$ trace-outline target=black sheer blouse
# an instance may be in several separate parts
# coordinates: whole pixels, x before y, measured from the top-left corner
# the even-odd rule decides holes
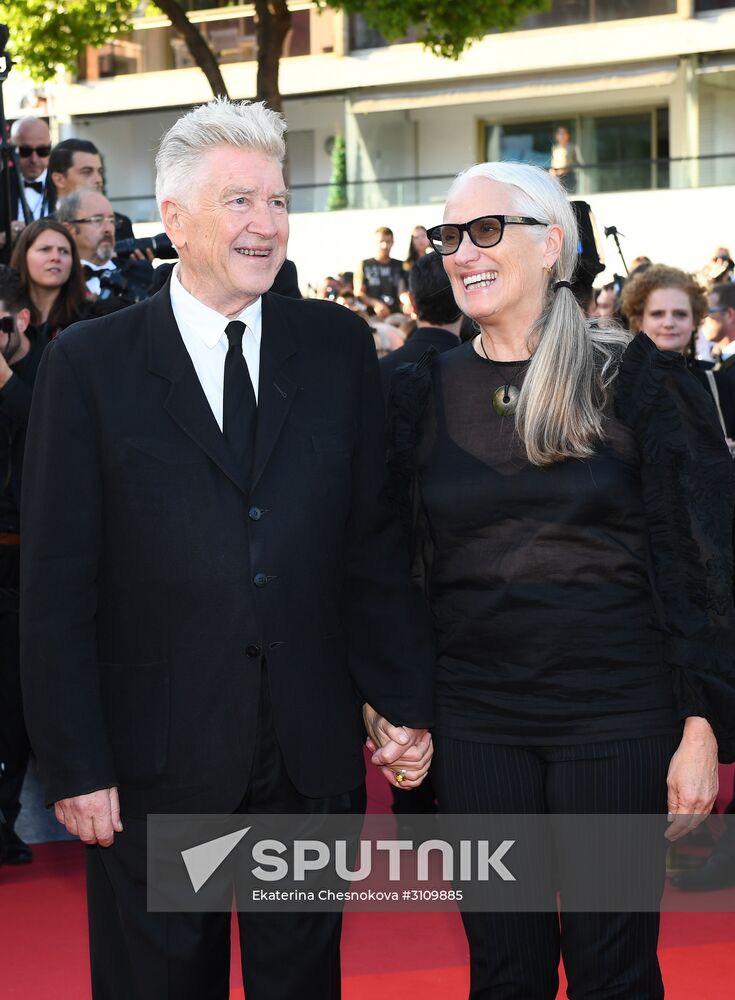
[[[589,459],[562,461],[544,469],[528,464],[512,418],[498,416],[492,409],[492,393],[511,373],[477,355],[471,342],[408,370],[397,381],[392,413],[394,481],[423,571],[437,636],[437,731],[457,738],[527,745],[559,745],[676,732],[686,715],[703,715],[713,722],[724,758],[735,752],[735,639],[732,603],[732,516],[734,496],[731,464],[710,400],[674,355],[663,354],[642,334],[625,353],[605,423],[606,439]]]

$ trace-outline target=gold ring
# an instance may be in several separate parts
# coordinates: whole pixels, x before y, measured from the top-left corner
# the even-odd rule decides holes
[[[395,774],[395,779],[399,784],[403,782],[406,777],[406,773],[407,773],[405,768],[400,768]]]

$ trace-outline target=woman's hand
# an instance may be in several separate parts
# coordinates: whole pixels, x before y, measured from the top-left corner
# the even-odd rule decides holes
[[[430,733],[426,730],[393,725],[366,703],[363,707],[363,715],[368,737],[366,745],[372,755],[372,763],[379,767],[388,782],[397,788],[411,789],[419,786],[428,772],[433,754],[433,746]]]
[[[670,763],[667,779],[668,793],[668,818],[671,825],[664,836],[671,841],[678,840],[695,828],[710,814],[718,792],[717,743],[711,727],[705,718],[697,717],[688,717],[685,722],[682,740]]]

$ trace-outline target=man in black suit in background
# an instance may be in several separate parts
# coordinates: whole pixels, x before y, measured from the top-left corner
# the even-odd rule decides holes
[[[25,225],[32,221],[52,214],[54,199],[47,168],[51,149],[51,141],[47,122],[31,115],[15,120],[10,131],[10,142],[16,153],[20,177],[14,168],[9,170],[11,235],[14,240]],[[4,246],[4,237],[6,225],[4,198],[0,197],[0,246]]]
[[[92,189],[100,192],[104,192],[104,168],[99,151],[95,144],[88,140],[75,138],[60,141],[51,151],[48,168],[54,197],[53,210],[57,201],[82,188]],[[131,219],[119,212],[114,212],[115,220],[115,241],[133,238],[134,234]]]
[[[381,358],[379,362],[384,391],[387,398],[393,372],[402,364],[418,361],[431,346],[440,353],[460,345],[460,331],[463,317],[456,304],[440,255],[431,253],[417,259],[409,275],[409,295],[417,320],[417,327],[405,345]]]
[[[718,390],[720,408],[731,450],[735,458],[735,284],[730,282],[713,285],[708,295],[708,313],[703,322],[702,330],[704,335],[712,344],[712,357],[715,363],[714,368],[715,378]]]
[[[36,383],[26,454],[23,515],[29,543],[22,553],[22,657],[27,724],[48,797],[62,823],[91,847],[87,856],[93,996],[107,1000],[227,1000],[230,914],[159,914],[146,912],[146,814],[151,813],[359,812],[364,806],[363,719],[379,748],[375,757],[393,784],[419,785],[429,765],[433,660],[428,626],[412,593],[399,530],[386,508],[383,451],[383,403],[372,338],[362,320],[335,304],[267,294],[286,255],[289,216],[282,172],[285,120],[264,105],[215,101],[180,118],[163,139],[157,158],[157,195],[165,228],[181,258],[168,283],[158,294],[117,314],[73,326],[48,346]],[[239,913],[247,1000],[335,1000],[339,995],[339,914]]]

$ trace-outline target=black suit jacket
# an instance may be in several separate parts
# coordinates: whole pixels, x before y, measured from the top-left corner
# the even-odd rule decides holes
[[[727,436],[735,439],[735,354],[724,361],[714,373],[720,408],[725,425]],[[711,362],[698,361],[693,369],[702,384],[711,392],[710,385],[706,374],[707,370],[712,370],[714,366]]]
[[[384,499],[383,403],[372,338],[363,322],[337,304],[264,295],[255,470],[250,488],[234,465],[176,326],[167,285],[153,297],[118,314],[75,325],[49,344],[37,377],[23,473],[22,667],[27,724],[50,801],[119,783],[123,814],[138,815],[153,811],[231,811],[244,796],[252,757],[263,654],[265,658],[276,730],[288,773],[301,793],[318,798],[355,788],[363,777],[360,704],[366,699],[395,722],[422,727],[431,722],[433,661],[428,626],[410,589],[407,561]]]
[[[459,345],[461,340],[449,331],[442,328],[426,327],[418,327],[405,345],[381,358],[379,362],[380,371],[384,394],[387,399],[393,374],[400,365],[407,363],[415,363],[423,356],[430,347],[434,347],[438,353],[442,353]]]
[[[11,167],[9,171],[10,203],[10,217],[11,221],[17,220],[19,216],[18,208],[20,188],[19,179],[15,169]],[[41,217],[47,217],[53,214],[55,206],[55,190],[47,171],[47,178],[43,194],[44,199]],[[5,228],[5,213],[4,198],[0,196],[0,232]]]

